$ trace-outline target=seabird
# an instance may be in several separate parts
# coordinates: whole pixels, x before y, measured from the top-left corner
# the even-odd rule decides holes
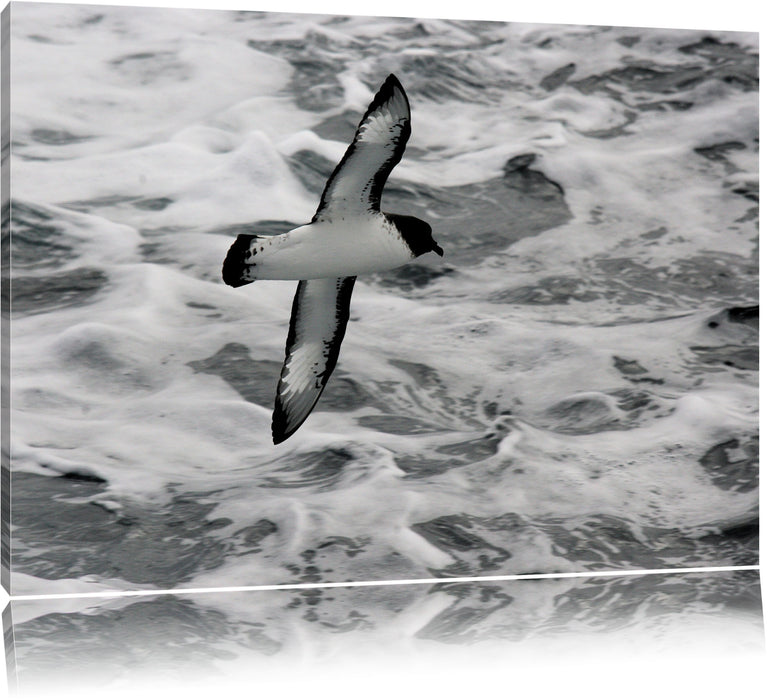
[[[357,127],[354,138],[326,183],[319,205],[311,222],[280,235],[268,236],[239,235],[230,248],[223,263],[222,274],[225,283],[235,288],[260,279],[294,279],[299,281],[293,304],[284,362],[277,388],[272,423],[273,443],[278,444],[292,435],[302,424],[313,409],[335,367],[349,316],[350,299],[357,275],[398,267],[427,252],[435,252],[441,256],[443,251],[432,237],[430,224],[415,217],[381,212],[381,195],[388,176],[403,155],[411,131],[409,99],[398,79],[392,73],[381,86]]]

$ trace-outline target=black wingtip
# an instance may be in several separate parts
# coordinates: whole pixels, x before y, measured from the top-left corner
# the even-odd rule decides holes
[[[301,426],[304,420],[299,422],[296,426],[290,428],[287,415],[276,398],[275,408],[273,412],[271,429],[273,444],[277,445],[283,442],[292,436]]]
[[[407,95],[401,83],[395,75],[391,73],[386,78],[375,95],[374,99],[366,113],[371,111],[381,104],[389,99],[397,91],[402,95],[404,99],[408,101]]]
[[[285,418],[278,409],[277,402],[273,414],[271,428],[273,444],[278,445],[290,437],[290,433],[287,433],[287,424]]]
[[[384,86],[393,87],[397,88],[403,94],[406,99],[406,92],[403,87],[403,86],[394,73],[389,74],[384,83]]]
[[[295,434],[305,422],[317,404],[322,394],[323,389],[328,381],[328,377],[324,379],[320,392],[304,415],[301,416],[292,414],[283,403],[280,396],[280,382],[278,388],[278,392],[276,395],[271,427],[273,444],[277,445],[283,442]]]
[[[240,234],[230,248],[223,263],[222,270],[222,279],[228,286],[237,287],[248,284],[254,280],[246,279],[246,258],[249,254],[252,241],[254,237],[248,234]]]
[[[290,437],[293,433],[286,434],[280,433],[282,434],[275,434],[274,431],[272,436],[273,440],[273,445],[277,446],[282,443]]]

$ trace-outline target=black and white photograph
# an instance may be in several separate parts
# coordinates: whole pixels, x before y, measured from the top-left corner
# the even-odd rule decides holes
[[[759,33],[753,30],[692,28],[391,16],[390,6],[364,5],[364,13],[309,12],[13,2],[3,10],[3,585],[13,599],[3,618],[23,687],[81,667],[100,684],[109,668],[142,666],[133,643],[108,653],[107,636],[147,639],[155,661],[183,672],[200,658],[295,661],[301,649],[346,656],[348,650],[509,646],[544,652],[610,629],[678,648],[702,639],[714,648],[763,648],[759,572]],[[173,654],[156,616],[189,640]],[[215,590],[275,586],[273,591],[216,594]],[[70,608],[44,599],[82,595]]]

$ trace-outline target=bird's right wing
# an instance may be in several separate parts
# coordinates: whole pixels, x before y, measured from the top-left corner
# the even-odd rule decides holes
[[[316,404],[336,364],[349,316],[350,301],[356,276],[339,278],[326,278],[300,281],[295,296],[286,347],[286,356],[277,389],[272,424],[273,442],[277,444],[287,439],[301,426]]]
[[[342,159],[333,172],[326,185],[313,221],[380,210],[382,191],[389,174],[401,158],[410,135],[410,107],[405,91],[396,77],[391,73],[379,89],[358,126],[353,140]]]

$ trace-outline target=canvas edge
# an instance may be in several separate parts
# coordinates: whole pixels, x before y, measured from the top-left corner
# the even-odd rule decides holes
[[[11,495],[10,454],[10,285],[11,281],[10,240],[10,67],[10,4],[7,4],[0,15],[1,26],[0,91],[1,102],[0,113],[2,124],[0,131],[1,144],[0,203],[0,225],[2,232],[2,242],[0,246],[0,360],[0,451],[1,455],[0,474],[0,585],[10,594],[11,590],[10,573],[11,569],[10,514]]]

